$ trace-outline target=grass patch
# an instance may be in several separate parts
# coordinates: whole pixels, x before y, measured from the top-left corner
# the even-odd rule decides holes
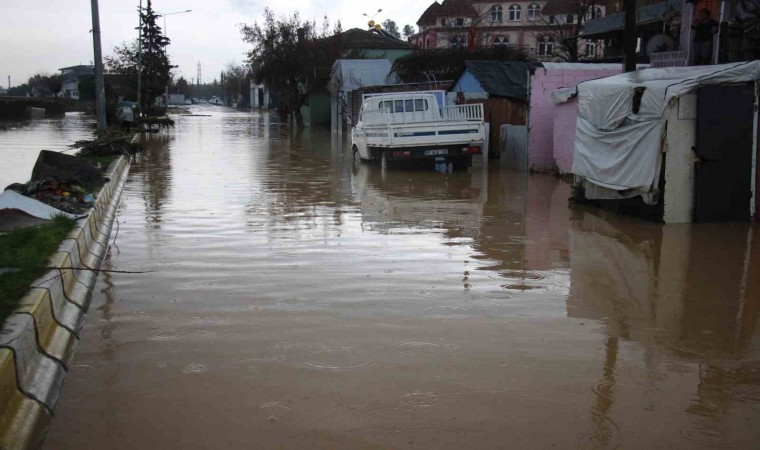
[[[11,269],[11,271],[0,273],[0,326],[16,307],[19,301],[26,293],[32,282],[44,274],[49,264],[49,258],[55,253],[63,239],[74,227],[76,221],[59,215],[50,223],[35,227],[16,230],[0,235],[0,269]]]

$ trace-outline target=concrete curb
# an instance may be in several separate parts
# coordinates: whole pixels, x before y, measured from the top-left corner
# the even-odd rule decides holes
[[[110,234],[130,164],[129,157],[121,156],[111,164],[106,176],[109,180],[99,193],[95,204],[86,217],[78,220],[75,227],[62,242],[50,261],[51,270],[34,282],[31,288],[0,331],[0,450],[11,450],[35,448],[41,444],[57,403],[63,379],[71,364],[85,318],[98,272],[108,247]]]

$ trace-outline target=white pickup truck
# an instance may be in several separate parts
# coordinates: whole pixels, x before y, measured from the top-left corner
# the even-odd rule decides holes
[[[473,155],[481,154],[485,135],[482,104],[445,106],[446,93],[442,91],[418,91],[414,92],[364,94],[358,120],[352,130],[352,148],[354,156],[366,161],[379,161],[385,169],[391,162],[410,161],[427,161],[437,164],[445,164],[451,168],[461,168],[470,166]]]

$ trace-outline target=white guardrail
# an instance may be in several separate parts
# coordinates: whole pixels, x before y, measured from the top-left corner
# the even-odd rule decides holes
[[[416,123],[420,120],[414,120],[413,113],[392,113],[386,108],[378,109],[367,109],[362,112],[362,122],[366,125],[385,125],[405,123]],[[448,106],[443,109],[443,122],[462,121],[483,121],[484,117],[483,104],[469,104],[465,105]]]

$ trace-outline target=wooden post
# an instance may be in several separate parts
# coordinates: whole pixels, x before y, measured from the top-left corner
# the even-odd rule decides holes
[[[636,45],[637,41],[636,24],[636,0],[624,0],[624,10],[625,14],[623,36],[623,72],[631,72],[636,70]]]

